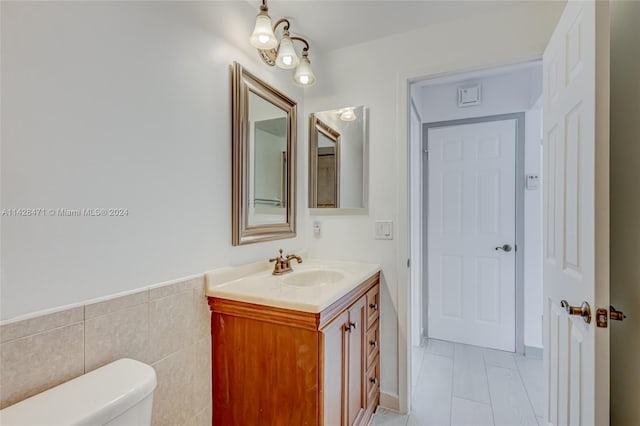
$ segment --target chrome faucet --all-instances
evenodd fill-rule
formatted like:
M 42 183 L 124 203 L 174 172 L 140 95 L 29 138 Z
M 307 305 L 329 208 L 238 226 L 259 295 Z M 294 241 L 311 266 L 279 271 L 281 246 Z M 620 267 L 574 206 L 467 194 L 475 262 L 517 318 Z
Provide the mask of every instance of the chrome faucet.
M 302 258 L 296 255 L 290 254 L 283 258 L 283 251 L 281 248 L 279 251 L 279 256 L 275 258 L 269 259 L 269 262 L 275 262 L 274 268 L 273 275 L 281 275 L 293 271 L 290 264 L 292 260 L 296 260 L 298 263 L 302 263 Z

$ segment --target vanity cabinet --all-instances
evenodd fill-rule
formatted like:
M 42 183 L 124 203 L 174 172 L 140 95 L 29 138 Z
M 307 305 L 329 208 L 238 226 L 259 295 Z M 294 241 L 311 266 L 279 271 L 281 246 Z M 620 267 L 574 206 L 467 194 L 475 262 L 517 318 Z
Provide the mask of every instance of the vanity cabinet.
M 379 272 L 318 313 L 291 310 L 213 297 L 208 299 L 212 311 L 213 407 L 213 425 L 274 425 L 367 426 L 379 402 L 379 328 L 378 324 Z

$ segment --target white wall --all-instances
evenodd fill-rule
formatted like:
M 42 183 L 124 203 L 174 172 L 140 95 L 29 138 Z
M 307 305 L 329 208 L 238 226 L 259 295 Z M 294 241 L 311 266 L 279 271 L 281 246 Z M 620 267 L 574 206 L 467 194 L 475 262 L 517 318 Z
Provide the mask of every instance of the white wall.
M 405 76 L 415 76 L 435 70 L 470 69 L 517 62 L 541 56 L 564 5 L 552 2 L 535 2 L 508 6 L 493 13 L 435 25 L 418 30 L 334 51 L 313 60 L 319 82 L 305 94 L 305 110 L 310 112 L 330 109 L 344 105 L 363 104 L 370 108 L 370 200 L 369 214 L 365 216 L 313 217 L 322 222 L 322 237 L 308 239 L 311 254 L 316 256 L 380 262 L 383 269 L 381 313 L 381 392 L 393 395 L 399 393 L 400 374 L 404 377 L 405 357 L 399 364 L 399 347 L 407 344 L 408 331 L 404 327 L 404 317 L 399 330 L 398 309 L 406 316 L 407 306 L 397 295 L 406 293 L 406 253 L 408 249 L 407 230 L 408 211 L 405 196 L 408 166 L 405 146 L 409 116 L 407 107 L 396 102 L 407 100 L 406 87 L 401 80 Z M 393 219 L 395 240 L 374 240 L 374 220 Z M 397 115 L 398 111 L 405 111 L 406 115 Z M 404 382 L 402 393 L 407 389 Z
M 640 286 L 640 94 L 640 28 L 637 21 L 640 16 L 640 2 L 615 0 L 611 2 L 611 202 L 611 278 L 610 301 L 617 309 L 624 311 L 628 318 L 623 322 L 611 321 L 611 425 L 640 425 L 640 406 L 638 398 L 640 391 Z
M 542 81 L 542 64 L 537 64 L 519 69 L 500 71 L 493 75 L 473 78 L 463 78 L 458 81 L 443 83 L 435 83 L 422 87 L 418 97 L 420 102 L 422 120 L 426 123 L 503 114 L 526 111 L 535 103 L 541 93 L 541 83 L 532 83 Z M 477 84 L 481 84 L 481 105 L 458 107 L 457 100 L 457 91 L 459 87 L 473 86 Z
M 297 238 L 239 247 L 231 247 L 231 208 L 230 64 L 235 60 L 299 102 L 299 144 L 305 144 L 301 133 L 305 127 L 301 90 L 291 82 L 291 73 L 265 66 L 247 42 L 247 33 L 253 26 L 256 10 L 245 2 L 1 2 L 2 62 L 1 66 L 2 108 L 1 208 L 128 208 L 128 217 L 1 217 L 2 252 L 1 317 L 5 319 L 153 284 L 224 266 L 264 259 L 281 247 L 288 251 L 304 247 L 305 216 L 299 214 Z M 305 185 L 298 185 L 298 212 L 306 205 Z M 306 151 L 299 150 L 299 177 L 306 174 Z
M 415 98 L 421 106 L 423 123 L 427 123 L 513 113 L 525 112 L 525 174 L 536 174 L 541 177 L 541 111 L 538 102 L 542 93 L 542 63 L 538 63 L 510 70 L 499 70 L 494 74 L 468 78 L 462 75 L 458 81 L 450 81 L 453 77 L 448 78 L 440 84 L 438 79 L 420 88 Z M 536 190 L 524 191 L 524 345 L 532 347 L 542 348 L 542 232 L 541 211 L 542 207 L 541 186 Z M 481 104 L 476 106 L 457 107 L 457 92 L 459 87 L 478 85 L 481 85 Z

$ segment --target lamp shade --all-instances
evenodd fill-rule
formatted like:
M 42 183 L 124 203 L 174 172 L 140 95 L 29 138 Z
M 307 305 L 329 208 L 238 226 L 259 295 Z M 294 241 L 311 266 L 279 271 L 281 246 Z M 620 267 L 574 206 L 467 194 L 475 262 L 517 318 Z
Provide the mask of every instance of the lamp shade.
M 270 16 L 265 12 L 260 12 L 257 16 L 254 30 L 249 40 L 251 45 L 259 49 L 265 50 L 277 48 L 278 43 L 272 28 L 272 24 Z
M 301 62 L 296 54 L 292 41 L 287 33 L 285 33 L 282 38 L 279 45 L 278 50 L 276 61 L 277 66 L 283 69 L 292 69 L 296 67 Z
M 304 55 L 294 74 L 294 81 L 298 84 L 304 86 L 312 86 L 316 81 L 315 75 L 313 74 L 308 57 Z

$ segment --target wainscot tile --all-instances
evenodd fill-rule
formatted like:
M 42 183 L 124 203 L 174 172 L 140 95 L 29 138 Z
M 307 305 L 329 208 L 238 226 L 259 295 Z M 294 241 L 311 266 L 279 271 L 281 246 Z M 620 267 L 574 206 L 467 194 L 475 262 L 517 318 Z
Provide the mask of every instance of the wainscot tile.
M 110 298 L 97 302 L 85 305 L 85 319 L 89 319 L 121 310 L 125 308 L 149 302 L 149 289 L 145 289 L 127 295 Z
M 200 275 L 189 279 L 175 282 L 168 284 L 161 284 L 149 287 L 149 296 L 151 300 L 162 298 L 189 290 L 200 289 L 204 292 L 204 275 Z
M 192 289 L 158 299 L 151 300 L 149 304 L 150 346 L 151 363 L 157 361 L 189 345 L 194 343 L 196 310 L 194 306 L 195 300 Z
M 0 379 L 2 383 L 0 387 L 0 409 L 1 409 L 83 374 L 84 370 L 84 324 L 80 322 L 0 344 Z
M 115 360 L 126 357 L 148 363 L 149 329 L 149 303 L 144 303 L 135 306 L 131 306 L 117 311 L 86 320 L 85 325 L 85 371 L 88 372 Z
M 0 342 L 5 342 L 17 339 L 39 333 L 56 328 L 83 321 L 83 306 L 79 306 L 72 308 L 63 310 L 23 320 L 14 321 L 6 323 L 0 326 Z
M 152 364 L 157 374 L 158 385 L 154 394 L 152 421 L 154 426 L 187 424 L 193 418 L 195 411 L 193 393 L 195 346 L 193 345 Z

